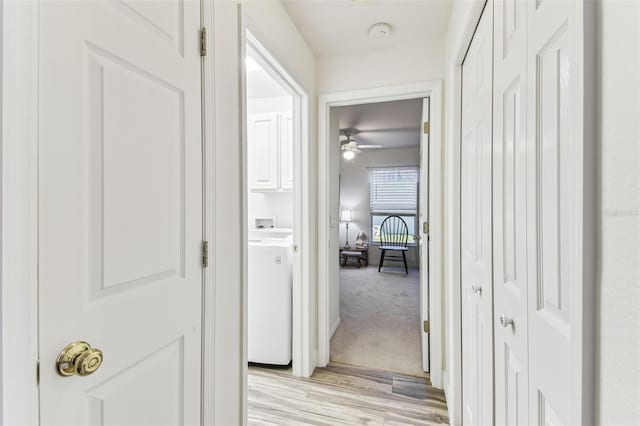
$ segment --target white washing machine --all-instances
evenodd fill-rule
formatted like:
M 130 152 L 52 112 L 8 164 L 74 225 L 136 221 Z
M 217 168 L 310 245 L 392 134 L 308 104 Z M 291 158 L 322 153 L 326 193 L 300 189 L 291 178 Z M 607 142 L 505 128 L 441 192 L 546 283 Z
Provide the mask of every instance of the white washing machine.
M 274 238 L 266 231 L 250 232 L 249 232 L 248 254 L 248 362 L 279 365 L 286 365 L 291 362 L 292 330 L 292 239 L 291 234 L 283 239 L 281 234 Z

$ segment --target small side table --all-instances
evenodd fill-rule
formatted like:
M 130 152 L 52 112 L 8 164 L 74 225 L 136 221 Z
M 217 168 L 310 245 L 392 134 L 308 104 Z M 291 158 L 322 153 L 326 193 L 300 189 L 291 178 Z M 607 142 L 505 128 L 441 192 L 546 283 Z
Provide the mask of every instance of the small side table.
M 364 261 L 364 267 L 368 266 L 368 245 L 363 246 L 359 246 L 343 247 L 340 248 L 340 259 L 342 267 L 346 266 L 349 258 L 354 258 L 358 260 L 358 267 L 362 266 L 361 265 L 361 261 Z

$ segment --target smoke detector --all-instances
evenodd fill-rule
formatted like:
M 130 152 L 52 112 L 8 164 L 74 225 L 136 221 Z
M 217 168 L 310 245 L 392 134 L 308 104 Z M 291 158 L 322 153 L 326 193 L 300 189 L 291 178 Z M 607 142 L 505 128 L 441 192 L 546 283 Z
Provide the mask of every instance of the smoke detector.
M 391 33 L 392 29 L 388 23 L 380 22 L 382 23 L 376 23 L 372 25 L 369 29 L 368 33 L 370 38 L 381 39 L 388 37 Z

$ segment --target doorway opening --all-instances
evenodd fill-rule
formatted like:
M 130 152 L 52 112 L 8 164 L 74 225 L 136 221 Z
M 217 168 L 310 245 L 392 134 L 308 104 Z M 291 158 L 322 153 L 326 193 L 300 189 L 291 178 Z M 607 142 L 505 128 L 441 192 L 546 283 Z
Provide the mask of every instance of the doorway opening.
M 428 121 L 428 98 L 409 99 L 331 107 L 329 112 L 331 125 L 330 152 L 338 173 L 338 197 L 332 199 L 333 209 L 337 209 L 340 224 L 334 231 L 338 236 L 338 244 L 331 255 L 339 261 L 337 285 L 330 289 L 330 362 L 422 377 L 429 369 L 428 333 L 424 330 L 423 321 L 428 320 L 428 274 L 421 274 L 421 269 L 428 268 L 428 257 L 422 242 L 421 222 L 428 220 L 426 197 L 420 195 L 429 185 L 420 185 L 421 175 L 428 177 L 427 156 L 422 162 L 420 146 L 428 141 L 422 123 Z
M 246 58 L 246 76 L 247 210 L 248 224 L 247 235 L 248 293 L 248 323 L 248 362 L 288 366 L 292 360 L 292 318 L 293 258 L 292 254 L 293 236 L 293 153 L 293 95 L 266 71 L 269 65 L 263 62 L 255 50 L 247 45 Z
M 413 374 L 428 372 L 434 387 L 442 387 L 441 249 L 441 233 L 429 232 L 429 224 L 441 223 L 440 163 L 429 159 L 440 159 L 441 81 L 328 94 L 320 97 L 319 114 L 319 219 L 318 366 L 326 366 L 333 361 Z M 406 250 L 391 250 L 383 236 L 397 232 L 384 230 L 383 222 L 390 216 L 396 217 L 406 231 Z M 414 110 L 414 123 L 390 122 L 390 109 L 402 107 Z M 413 348 L 401 353 L 404 343 L 382 337 L 385 328 L 395 338 L 406 331 Z M 366 108 L 379 111 L 378 125 L 357 122 L 367 119 Z M 403 189 L 405 196 L 384 198 L 385 185 L 396 195 Z M 394 318 L 402 322 L 393 325 L 392 309 L 402 312 Z M 412 134 L 415 142 L 398 142 Z M 386 249 L 384 264 L 380 265 L 382 249 Z M 401 261 L 387 262 L 390 254 Z M 409 115 L 406 110 L 400 116 L 406 121 Z
M 247 30 L 244 57 L 244 118 L 245 186 L 244 190 L 245 262 L 246 361 L 250 364 L 265 365 L 293 370 L 294 374 L 300 375 L 301 365 L 301 267 L 298 252 L 301 238 L 301 206 L 299 158 L 302 150 L 302 94 L 265 48 Z

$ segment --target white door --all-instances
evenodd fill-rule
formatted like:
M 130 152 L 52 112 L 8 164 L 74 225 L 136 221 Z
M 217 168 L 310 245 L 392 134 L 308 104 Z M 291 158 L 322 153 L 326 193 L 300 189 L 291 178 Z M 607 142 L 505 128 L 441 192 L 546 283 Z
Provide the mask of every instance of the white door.
M 462 79 L 461 215 L 462 273 L 461 278 L 463 305 L 462 309 L 463 419 L 465 425 L 489 425 L 493 423 L 493 355 L 492 308 L 492 213 L 491 199 L 492 183 L 491 171 L 492 157 L 492 4 L 488 3 L 483 13 L 462 67 Z
M 420 326 L 421 330 L 422 362 L 423 371 L 429 372 L 429 356 L 430 352 L 429 343 L 429 332 L 424 329 L 425 321 L 429 321 L 429 234 L 428 230 L 429 214 L 429 186 L 430 160 L 429 133 L 424 131 L 424 123 L 429 123 L 429 98 L 423 98 L 422 115 L 423 131 L 421 132 L 420 153 L 420 166 L 419 217 L 418 243 L 420 262 L 420 281 L 421 321 Z
M 292 112 L 287 112 L 279 115 L 279 129 L 280 153 L 281 185 L 283 189 L 292 189 L 293 187 L 294 168 L 293 157 L 294 152 L 293 139 L 293 116 Z
M 39 17 L 39 310 L 40 414 L 42 426 L 200 425 L 201 398 L 202 188 L 199 30 L 200 24 L 200 3 L 187 1 L 143 2 L 78 2 L 41 2 Z M 102 351 L 104 362 L 90 376 L 59 376 L 56 359 L 66 344 L 81 340 Z M 87 373 L 97 367 L 98 352 L 85 351 L 74 359 Z
M 497 425 L 527 425 L 528 420 L 527 288 L 529 281 L 527 266 L 527 198 L 526 103 L 526 2 L 495 0 L 494 41 L 493 186 L 493 240 L 495 385 L 495 417 Z
M 588 424 L 592 418 L 582 418 L 582 409 L 589 413 L 591 401 L 581 401 L 582 389 L 572 385 L 581 382 L 583 356 L 581 341 L 583 332 L 590 333 L 581 327 L 582 317 L 583 296 L 582 261 L 583 246 L 582 161 L 584 141 L 580 139 L 582 124 L 582 62 L 578 59 L 582 53 L 583 22 L 581 12 L 582 2 L 563 1 L 553 2 L 527 2 L 528 11 L 527 86 L 527 140 L 528 174 L 527 191 L 529 210 L 528 221 L 530 236 L 528 249 L 529 269 L 533 275 L 529 285 L 528 302 L 530 402 L 529 423 L 561 425 Z
M 279 179 L 280 172 L 279 167 L 278 128 L 278 115 L 274 113 L 267 113 L 263 114 L 253 114 L 248 117 L 247 142 L 248 167 L 247 171 L 249 186 L 250 189 L 278 189 L 280 184 Z

